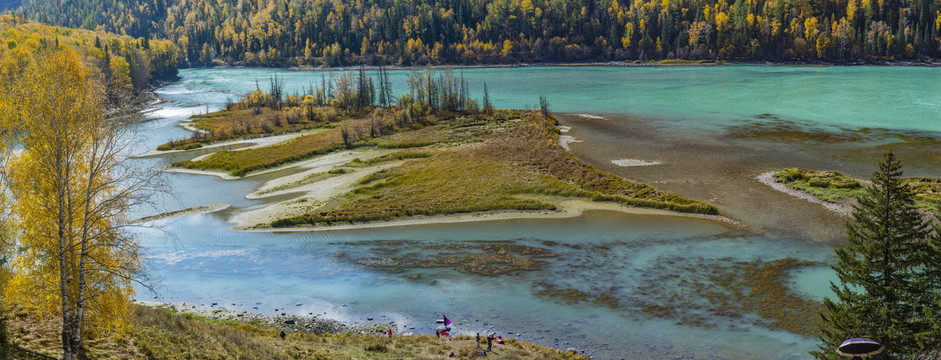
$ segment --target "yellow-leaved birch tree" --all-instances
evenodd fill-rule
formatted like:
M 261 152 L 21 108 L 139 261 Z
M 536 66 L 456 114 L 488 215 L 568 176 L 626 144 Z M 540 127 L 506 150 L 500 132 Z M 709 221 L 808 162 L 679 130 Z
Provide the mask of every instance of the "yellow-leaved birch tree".
M 0 114 L 7 130 L 6 136 L 18 149 L 7 154 L 2 164 L 3 181 L 8 190 L 3 195 L 9 204 L 11 228 L 18 229 L 9 240 L 18 248 L 11 260 L 12 277 L 3 292 L 8 299 L 45 317 L 61 319 L 63 359 L 74 360 L 82 350 L 85 337 L 105 332 L 126 330 L 129 309 L 128 298 L 133 293 L 133 283 L 142 271 L 138 242 L 124 232 L 126 210 L 148 193 L 151 177 L 146 173 L 125 166 L 121 160 L 127 125 L 105 116 L 106 97 L 101 74 L 92 67 L 86 66 L 76 54 L 66 48 L 39 50 L 33 61 L 22 63 L 18 72 L 3 72 L 0 88 L 6 92 L 0 99 Z

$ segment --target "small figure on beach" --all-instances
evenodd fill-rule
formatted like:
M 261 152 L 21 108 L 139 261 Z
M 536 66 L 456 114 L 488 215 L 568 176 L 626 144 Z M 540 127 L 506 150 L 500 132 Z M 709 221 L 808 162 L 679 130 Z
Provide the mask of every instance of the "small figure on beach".
M 481 337 L 479 331 L 476 335 L 476 344 L 478 348 L 480 347 Z
M 286 334 L 283 329 L 282 329 L 279 334 L 282 340 L 284 340 L 286 338 Z
M 390 328 L 388 331 L 388 337 L 391 338 L 392 338 L 392 331 Z
M 487 337 L 487 346 L 488 344 L 487 350 L 488 352 L 492 351 L 492 346 L 493 338 L 494 340 L 493 334 L 488 334 Z

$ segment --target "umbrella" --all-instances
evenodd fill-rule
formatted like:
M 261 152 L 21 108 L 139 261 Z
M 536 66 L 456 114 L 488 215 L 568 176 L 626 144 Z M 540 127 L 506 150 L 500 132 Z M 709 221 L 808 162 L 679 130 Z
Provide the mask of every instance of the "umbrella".
M 844 341 L 837 350 L 837 354 L 848 357 L 866 357 L 878 354 L 885 350 L 884 346 L 870 339 L 862 338 L 855 338 Z

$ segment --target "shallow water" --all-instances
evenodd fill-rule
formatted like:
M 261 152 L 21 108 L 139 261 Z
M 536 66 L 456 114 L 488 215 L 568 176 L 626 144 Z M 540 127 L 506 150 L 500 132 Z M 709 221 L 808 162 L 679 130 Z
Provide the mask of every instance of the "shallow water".
M 829 294 L 833 244 L 840 244 L 843 219 L 818 206 L 775 191 L 753 179 L 762 172 L 794 166 L 839 170 L 866 178 L 883 146 L 917 135 L 926 146 L 897 147 L 911 174 L 938 176 L 931 140 L 941 128 L 936 68 L 856 67 L 802 68 L 755 66 L 647 68 L 583 67 L 468 69 L 462 72 L 477 95 L 485 80 L 496 107 L 535 107 L 541 94 L 548 97 L 554 111 L 594 116 L 560 115 L 562 125 L 571 126 L 572 152 L 596 167 L 676 193 L 716 204 L 726 215 L 746 225 L 740 229 L 698 219 L 591 212 L 575 219 L 506 221 L 312 233 L 233 232 L 223 216 L 261 203 L 243 198 L 273 174 L 233 182 L 201 175 L 168 174 L 166 178 L 176 196 L 160 200 L 155 209 L 135 209 L 140 216 L 200 205 L 231 203 L 234 209 L 221 214 L 204 214 L 157 222 L 162 229 L 139 229 L 138 234 L 147 251 L 150 274 L 159 279 L 158 300 L 208 305 L 212 302 L 266 314 L 317 314 L 350 322 L 396 321 L 400 332 L 431 332 L 441 312 L 449 315 L 459 333 L 495 331 L 552 346 L 590 351 L 597 358 L 806 358 L 816 339 L 764 327 L 753 313 L 731 318 L 697 310 L 711 301 L 699 295 L 716 285 L 702 279 L 706 269 L 727 277 L 725 264 L 793 258 L 820 264 L 791 270 L 791 289 L 818 301 Z M 276 75 L 284 77 L 288 92 L 319 83 L 321 72 L 256 69 L 194 69 L 181 71 L 182 80 L 156 91 L 167 101 L 150 114 L 157 119 L 141 125 L 140 153 L 166 141 L 187 136 L 175 123 L 191 114 L 217 110 L 227 101 Z M 433 259 L 455 253 L 434 248 L 439 244 L 458 244 L 477 252 L 482 240 L 538 248 L 554 253 L 537 270 L 499 276 L 477 276 L 458 268 L 404 268 L 373 266 L 376 261 L 402 255 Z M 548 286 L 610 296 L 619 304 L 614 308 L 591 301 L 534 295 Z M 643 309 L 650 304 L 678 307 L 672 316 L 652 316 Z M 407 71 L 391 71 L 395 91 L 404 92 Z M 183 156 L 133 160 L 160 167 Z M 659 164 L 623 167 L 611 160 L 641 159 Z M 864 127 L 889 129 L 875 132 L 853 132 Z M 688 318 L 702 320 L 693 326 Z

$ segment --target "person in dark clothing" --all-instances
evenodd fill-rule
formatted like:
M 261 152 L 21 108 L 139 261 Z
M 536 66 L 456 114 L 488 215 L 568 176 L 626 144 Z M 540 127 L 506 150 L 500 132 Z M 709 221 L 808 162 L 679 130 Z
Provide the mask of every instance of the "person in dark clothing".
M 286 336 L 286 334 L 283 329 L 282 329 L 279 334 L 282 340 L 284 340 Z
M 493 339 L 492 335 L 487 335 L 487 344 L 488 346 L 487 351 L 490 352 L 492 348 L 492 343 Z
M 476 335 L 476 344 L 479 349 L 480 346 L 481 337 L 479 333 L 479 331 Z

